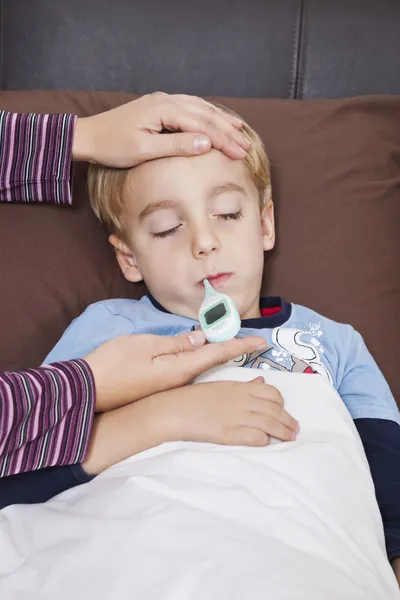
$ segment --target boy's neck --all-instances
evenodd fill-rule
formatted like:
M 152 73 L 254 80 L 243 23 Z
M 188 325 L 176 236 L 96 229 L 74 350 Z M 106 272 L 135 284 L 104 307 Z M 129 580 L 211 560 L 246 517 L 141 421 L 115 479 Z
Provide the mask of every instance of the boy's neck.
M 292 305 L 285 302 L 280 296 L 274 296 L 270 297 L 265 297 L 260 299 L 257 314 L 255 317 L 241 318 L 242 323 L 242 327 L 254 328 L 277 327 L 281 326 L 290 318 L 292 310 Z M 155 308 L 167 314 L 172 314 L 162 306 L 152 295 L 148 293 L 147 297 Z
M 240 315 L 241 320 L 252 319 L 260 318 L 262 315 L 261 316 L 260 305 L 260 298 L 258 295 L 257 297 L 249 308 L 244 311 L 245 312 Z

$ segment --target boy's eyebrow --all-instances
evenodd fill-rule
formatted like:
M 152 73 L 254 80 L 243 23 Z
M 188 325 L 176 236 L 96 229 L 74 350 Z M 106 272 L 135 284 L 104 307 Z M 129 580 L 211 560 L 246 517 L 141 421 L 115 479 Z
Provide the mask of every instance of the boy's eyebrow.
M 210 198 L 215 197 L 221 194 L 229 192 L 236 191 L 245 194 L 245 190 L 238 184 L 234 182 L 230 181 L 223 182 L 225 183 L 215 185 L 210 188 L 208 192 L 208 197 Z
M 158 210 L 172 208 L 176 208 L 179 204 L 179 202 L 169 199 L 163 199 L 165 200 L 160 200 L 149 204 L 143 209 L 138 218 L 140 221 L 154 212 Z
M 150 203 L 143 209 L 138 218 L 140 222 L 141 221 L 148 216 L 154 212 L 158 210 L 166 209 L 171 208 L 175 208 L 179 206 L 179 202 L 171 199 L 164 199 Z M 213 198 L 224 193 L 235 191 L 245 194 L 245 190 L 241 186 L 234 182 L 230 181 L 226 181 L 225 183 L 219 184 L 214 185 L 209 189 L 207 194 L 208 198 Z

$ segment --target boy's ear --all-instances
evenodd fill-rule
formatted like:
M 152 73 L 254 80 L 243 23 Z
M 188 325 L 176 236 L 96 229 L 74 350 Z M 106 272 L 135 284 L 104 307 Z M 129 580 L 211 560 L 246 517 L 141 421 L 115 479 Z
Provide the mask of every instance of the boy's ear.
M 108 239 L 111 245 L 114 247 L 118 263 L 123 274 L 126 279 L 131 282 L 137 282 L 142 281 L 143 278 L 133 253 L 127 244 L 114 234 L 111 234 Z
M 269 200 L 267 204 L 262 207 L 260 216 L 261 220 L 261 224 L 263 241 L 263 245 L 264 251 L 270 250 L 274 247 L 275 243 L 275 234 L 274 211 L 274 206 L 272 200 Z

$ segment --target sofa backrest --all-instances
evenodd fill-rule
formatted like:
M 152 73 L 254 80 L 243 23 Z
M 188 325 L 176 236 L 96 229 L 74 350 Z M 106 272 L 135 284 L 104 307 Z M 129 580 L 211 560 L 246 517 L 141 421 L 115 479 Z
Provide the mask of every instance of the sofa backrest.
M 123 91 L 143 94 L 161 89 L 166 92 L 214 96 L 299 98 L 333 98 L 365 94 L 400 93 L 400 3 L 396 0 L 176 0 L 169 2 L 157 0 L 1 0 L 1 44 L 2 52 L 0 89 L 58 89 Z

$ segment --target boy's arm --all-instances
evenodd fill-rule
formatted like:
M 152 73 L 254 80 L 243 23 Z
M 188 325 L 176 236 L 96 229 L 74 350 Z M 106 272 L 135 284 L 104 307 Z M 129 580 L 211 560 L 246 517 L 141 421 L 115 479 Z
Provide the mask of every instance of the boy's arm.
M 400 556 L 400 413 L 390 389 L 378 366 L 369 352 L 360 334 L 353 330 L 350 342 L 341 362 L 341 378 L 338 391 L 350 412 L 361 438 L 370 468 L 379 507 L 382 515 L 388 557 L 391 562 Z
M 337 390 L 349 411 L 353 419 L 371 418 L 391 420 L 400 424 L 400 413 L 395 400 L 388 384 L 360 334 L 350 327 L 350 335 L 338 350 L 339 363 L 336 384 Z
M 369 464 L 375 487 L 375 491 L 383 522 L 387 552 L 389 560 L 392 564 L 400 584 L 400 426 L 393 421 L 378 419 L 356 419 L 354 422 L 360 435 Z
M 89 306 L 84 312 L 71 323 L 55 346 L 43 361 L 43 365 L 67 360 L 83 358 L 91 352 L 106 342 L 117 337 L 128 334 L 136 333 L 135 326 L 131 320 L 120 315 L 112 313 L 104 302 L 99 302 Z
M 275 387 L 265 383 L 261 376 L 249 382 L 221 381 L 187 385 L 156 393 L 123 407 L 102 414 L 96 417 L 88 453 L 85 461 L 82 465 L 86 473 L 97 474 L 118 462 L 134 454 L 168 441 L 188 441 L 243 446 L 267 446 L 270 436 L 285 441 L 294 441 L 299 424 L 285 411 L 281 394 Z

